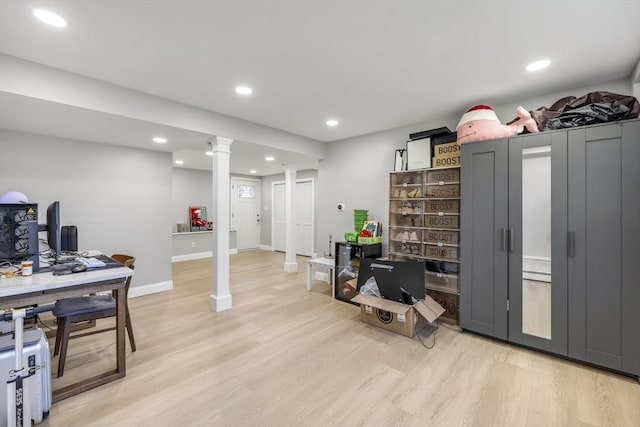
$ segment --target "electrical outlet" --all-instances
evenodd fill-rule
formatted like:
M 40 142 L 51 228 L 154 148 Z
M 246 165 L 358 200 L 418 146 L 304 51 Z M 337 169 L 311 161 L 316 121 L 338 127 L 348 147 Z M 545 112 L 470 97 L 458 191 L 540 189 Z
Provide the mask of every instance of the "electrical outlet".
M 196 247 L 196 242 L 194 241 L 191 242 L 191 247 L 194 248 Z
M 344 212 L 346 208 L 346 204 L 344 203 L 338 203 L 337 206 L 337 210 L 340 212 Z

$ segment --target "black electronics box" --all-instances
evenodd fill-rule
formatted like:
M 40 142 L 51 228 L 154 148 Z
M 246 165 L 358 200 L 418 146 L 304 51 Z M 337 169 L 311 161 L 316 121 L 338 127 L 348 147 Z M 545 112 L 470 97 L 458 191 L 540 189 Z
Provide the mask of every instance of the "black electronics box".
M 432 140 L 437 136 L 441 134 L 449 134 L 452 132 L 446 127 L 442 127 L 418 132 L 409 134 L 410 141 L 417 140 L 426 138 L 431 137 Z
M 0 204 L 0 260 L 13 261 L 31 260 L 34 262 L 33 267 L 33 272 L 38 271 L 39 260 L 38 253 L 38 208 L 37 204 Z
M 442 144 L 453 142 L 457 142 L 457 132 L 449 132 L 447 133 L 443 133 L 432 136 L 431 140 L 432 146 Z

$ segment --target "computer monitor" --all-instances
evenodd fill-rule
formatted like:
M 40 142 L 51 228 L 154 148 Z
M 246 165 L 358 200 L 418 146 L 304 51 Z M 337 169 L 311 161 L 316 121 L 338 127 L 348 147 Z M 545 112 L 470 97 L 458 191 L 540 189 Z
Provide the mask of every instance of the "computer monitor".
M 425 297 L 425 261 L 398 261 L 378 260 L 365 258 L 361 260 L 358 278 L 358 292 L 369 277 L 374 277 L 383 298 L 389 299 L 394 301 L 408 303 L 401 290 L 403 290 L 417 300 L 423 300 Z
M 47 235 L 47 243 L 56 257 L 60 256 L 62 250 L 61 245 L 62 242 L 61 235 L 60 206 L 60 201 L 54 201 L 48 206 L 46 214 L 46 225 L 39 225 L 38 230 L 43 232 L 46 231 Z

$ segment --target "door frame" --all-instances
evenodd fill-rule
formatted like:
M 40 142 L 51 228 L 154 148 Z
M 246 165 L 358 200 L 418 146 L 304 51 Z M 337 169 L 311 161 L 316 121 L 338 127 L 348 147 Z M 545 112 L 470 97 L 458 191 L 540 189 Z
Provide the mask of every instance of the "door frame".
M 311 245 L 311 256 L 313 259 L 315 252 L 315 229 L 316 231 L 315 222 L 315 177 L 310 177 L 306 178 L 296 178 L 296 184 L 304 182 L 312 182 L 312 199 L 311 197 L 312 205 L 312 222 Z M 272 251 L 275 251 L 274 239 L 275 233 L 275 216 L 273 213 L 275 210 L 275 185 L 285 184 L 286 186 L 286 181 L 280 180 L 272 182 L 271 203 L 271 247 Z
M 233 220 L 234 210 L 234 201 L 236 198 L 233 188 L 237 180 L 244 181 L 250 181 L 259 183 L 259 189 L 260 193 L 258 203 L 258 212 L 260 216 L 260 229 L 257 249 L 261 246 L 262 213 L 262 180 L 258 178 L 247 178 L 236 176 L 231 176 L 230 183 L 230 188 L 229 188 L 231 196 L 230 199 L 229 220 L 230 228 L 236 232 L 236 240 L 238 232 Z M 248 249 L 241 249 L 244 250 L 250 250 Z M 236 241 L 236 247 L 237 245 L 237 239 Z

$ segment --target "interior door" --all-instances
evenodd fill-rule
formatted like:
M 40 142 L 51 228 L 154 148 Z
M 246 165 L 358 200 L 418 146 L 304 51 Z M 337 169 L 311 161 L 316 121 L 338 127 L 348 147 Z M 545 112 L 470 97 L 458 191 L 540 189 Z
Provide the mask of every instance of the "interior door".
M 567 138 L 566 132 L 556 132 L 509 139 L 509 225 L 508 234 L 509 270 L 509 341 L 564 355 L 567 354 Z
M 507 301 L 507 253 L 508 204 L 507 200 L 508 184 L 508 153 L 507 140 L 503 139 L 463 145 L 461 163 L 461 275 L 460 323 L 462 328 L 505 340 L 508 332 Z
M 569 356 L 614 369 L 640 375 L 640 340 L 637 335 L 640 328 L 640 287 L 637 274 L 640 251 L 640 169 L 637 162 L 640 157 L 640 121 L 593 127 L 569 131 L 569 230 L 572 243 L 569 261 L 569 296 L 571 303 L 569 307 Z
M 250 180 L 246 179 L 232 178 L 231 183 L 232 205 L 231 216 L 231 228 L 236 231 L 237 239 L 237 246 L 238 250 L 256 249 L 260 247 L 260 235 L 261 227 L 260 208 L 261 204 L 260 197 L 260 192 L 261 182 L 257 180 Z
M 296 233 L 295 237 L 296 247 L 296 253 L 305 256 L 313 256 L 314 244 L 314 213 L 315 209 L 314 200 L 314 181 L 310 179 L 297 180 L 295 193 L 296 201 Z M 274 182 L 273 186 L 272 249 L 278 251 L 285 251 L 285 182 Z
M 313 234 L 314 212 L 314 202 L 313 204 L 314 194 L 313 181 L 302 181 L 296 183 L 296 242 L 297 254 L 312 257 L 313 255 Z

